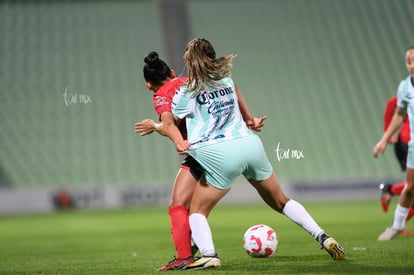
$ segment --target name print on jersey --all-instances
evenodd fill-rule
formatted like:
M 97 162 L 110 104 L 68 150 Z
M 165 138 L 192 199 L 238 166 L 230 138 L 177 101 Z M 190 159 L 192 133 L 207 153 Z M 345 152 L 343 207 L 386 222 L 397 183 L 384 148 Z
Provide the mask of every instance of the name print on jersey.
M 233 87 L 227 87 L 225 88 L 220 89 L 207 93 L 200 93 L 197 97 L 196 99 L 197 103 L 201 105 L 210 104 L 208 108 L 208 112 L 209 114 L 213 114 L 215 116 L 219 115 L 223 115 L 228 116 L 229 114 L 230 116 L 233 111 L 235 102 L 233 98 L 227 101 L 222 100 L 220 101 L 214 101 L 214 99 L 225 96 L 229 94 L 233 94 L 234 92 L 232 88 Z
M 228 87 L 221 89 L 217 90 L 207 93 L 201 93 L 198 95 L 197 96 L 196 100 L 198 104 L 202 105 L 206 104 L 210 102 L 210 99 L 214 99 L 220 97 L 218 96 L 223 96 L 234 93 L 232 87 Z
M 214 123 L 210 130 L 205 134 L 201 140 L 208 140 L 211 135 L 216 135 L 213 139 L 224 137 L 223 133 L 218 134 L 216 133 L 220 131 L 225 128 L 230 121 L 233 116 L 236 102 L 234 98 L 229 98 L 225 96 L 235 93 L 234 92 L 231 86 L 220 89 L 206 93 L 202 93 L 198 94 L 196 98 L 196 102 L 200 105 L 204 105 L 207 109 L 208 114 L 214 118 Z

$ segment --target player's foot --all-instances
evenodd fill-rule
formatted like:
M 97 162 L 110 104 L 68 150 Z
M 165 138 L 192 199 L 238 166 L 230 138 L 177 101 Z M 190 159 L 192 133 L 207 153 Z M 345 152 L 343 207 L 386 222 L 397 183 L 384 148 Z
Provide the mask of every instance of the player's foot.
M 387 183 L 381 183 L 379 186 L 379 187 L 381 191 L 381 198 L 380 200 L 382 208 L 384 212 L 387 212 L 391 201 L 392 196 L 390 188 L 391 188 L 391 185 Z
M 318 240 L 321 245 L 321 249 L 325 249 L 331 256 L 334 260 L 341 260 L 345 259 L 345 251 L 343 247 L 334 239 L 325 233 L 322 233 L 318 238 Z
M 191 256 L 187 258 L 175 258 L 168 263 L 168 264 L 158 269 L 158 271 L 177 270 L 185 269 L 187 265 L 188 265 L 194 262 L 194 258 Z
M 214 256 L 203 256 L 198 259 L 192 263 L 186 266 L 185 270 L 193 270 L 211 268 L 217 268 L 221 266 L 221 262 L 216 253 Z
M 414 236 L 414 232 L 409 231 L 407 228 L 405 228 L 401 231 L 400 235 L 405 236 Z
M 401 233 L 404 230 L 398 230 L 391 227 L 388 227 L 383 233 L 382 232 L 378 238 L 379 241 L 387 241 L 391 240 Z

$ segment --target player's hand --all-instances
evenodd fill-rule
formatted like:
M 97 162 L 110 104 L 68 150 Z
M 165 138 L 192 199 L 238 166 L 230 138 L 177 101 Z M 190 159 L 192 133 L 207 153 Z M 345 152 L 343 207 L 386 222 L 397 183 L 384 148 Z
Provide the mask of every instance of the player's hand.
M 385 142 L 381 140 L 381 141 L 376 144 L 373 150 L 373 154 L 374 158 L 376 158 L 380 155 L 383 155 L 385 151 L 387 144 L 387 142 Z
M 144 136 L 150 134 L 154 131 L 155 127 L 155 122 L 151 119 L 146 119 L 134 124 L 135 130 L 134 132 L 136 133 L 140 133 L 140 136 Z
M 263 116 L 259 118 L 253 117 L 250 119 L 246 121 L 247 127 L 252 130 L 258 132 L 260 132 L 262 127 L 264 126 L 264 122 L 267 118 L 267 116 Z
M 399 138 L 398 139 L 398 135 L 392 135 L 389 140 L 388 142 L 389 144 L 393 144 L 397 143 Z
M 187 153 L 187 151 L 190 146 L 189 142 L 187 141 L 189 140 L 183 140 L 182 142 L 176 143 L 176 149 L 179 155 L 186 155 Z

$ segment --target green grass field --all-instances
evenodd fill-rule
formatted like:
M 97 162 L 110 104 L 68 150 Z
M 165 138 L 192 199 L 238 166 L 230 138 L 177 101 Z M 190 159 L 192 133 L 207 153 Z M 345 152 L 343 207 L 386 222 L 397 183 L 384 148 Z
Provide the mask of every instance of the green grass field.
M 216 248 L 222 261 L 222 267 L 214 270 L 186 271 L 172 271 L 205 274 L 392 274 L 414 274 L 414 237 L 400 236 L 389 242 L 380 242 L 376 240 L 379 234 L 392 220 L 395 201 L 387 214 L 383 214 L 378 201 L 353 201 L 349 202 L 325 202 L 321 203 L 307 202 L 303 204 L 323 228 L 343 245 L 347 252 L 347 259 L 343 261 L 333 261 L 327 253 L 304 231 L 285 217 L 272 211 L 264 205 L 218 205 L 209 218 L 213 232 Z M 145 208 L 114 211 L 83 211 L 34 215 L 0 216 L 0 274 L 157 274 L 156 269 L 170 260 L 174 254 L 173 246 L 170 235 L 167 212 L 165 208 Z M 267 224 L 275 229 L 279 237 L 278 251 L 271 258 L 259 259 L 250 258 L 242 248 L 242 237 L 246 228 L 259 223 Z M 413 226 L 409 223 L 407 228 L 414 230 Z

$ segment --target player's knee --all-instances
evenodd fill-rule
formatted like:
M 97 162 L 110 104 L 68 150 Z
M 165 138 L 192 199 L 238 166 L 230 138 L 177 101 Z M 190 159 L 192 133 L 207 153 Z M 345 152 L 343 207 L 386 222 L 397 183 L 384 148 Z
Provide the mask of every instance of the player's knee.
M 405 191 L 405 193 L 406 197 L 411 198 L 413 198 L 414 194 L 414 188 L 407 188 Z
M 287 197 L 283 196 L 282 197 L 278 197 L 274 202 L 274 206 L 272 208 L 278 212 L 281 213 L 283 213 L 283 210 L 285 206 L 289 199 Z
M 169 210 L 173 208 L 182 206 L 183 207 L 187 209 L 189 209 L 191 202 L 191 200 L 173 200 L 175 199 L 171 200 L 169 206 Z

